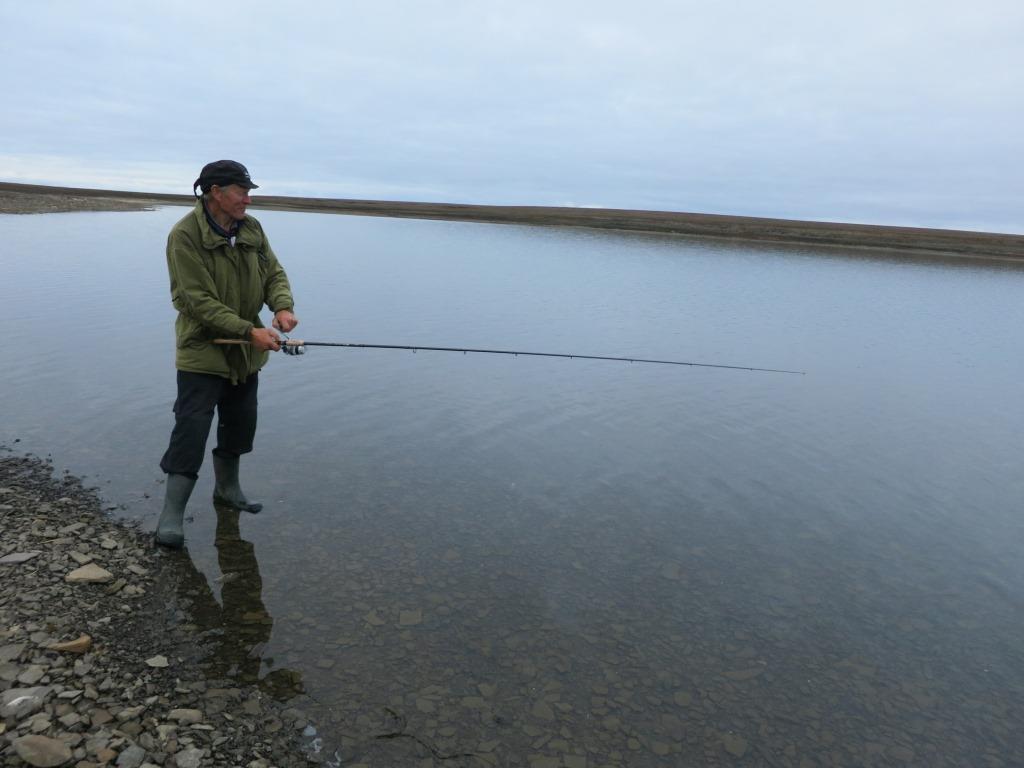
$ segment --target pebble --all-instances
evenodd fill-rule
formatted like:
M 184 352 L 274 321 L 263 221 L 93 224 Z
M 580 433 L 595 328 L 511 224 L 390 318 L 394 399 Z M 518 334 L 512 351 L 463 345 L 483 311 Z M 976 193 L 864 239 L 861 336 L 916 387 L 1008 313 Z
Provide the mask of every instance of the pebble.
M 284 705 L 233 678 L 208 680 L 200 665 L 205 651 L 196 642 L 197 621 L 181 584 L 195 572 L 183 569 L 180 561 L 152 547 L 151 535 L 107 518 L 94 494 L 71 477 L 55 479 L 51 467 L 37 458 L 0 456 L 0 487 L 5 505 L 2 542 L 5 564 L 0 567 L 0 690 L 0 727 L 0 766 L 75 766 L 79 768 L 178 768 L 213 765 L 248 765 L 258 754 L 266 766 L 290 768 L 307 765 L 299 730 L 280 727 Z M 263 723 L 277 721 L 279 729 L 271 735 Z M 286 722 L 306 721 L 295 709 Z M 256 702 L 251 714 L 238 704 Z M 103 564 L 95 562 L 93 553 L 101 552 Z M 173 674 L 165 672 L 174 658 Z
M 112 581 L 114 577 L 112 573 L 99 566 L 94 563 L 88 563 L 75 570 L 72 571 L 65 576 L 65 580 L 69 583 L 103 583 Z
M 63 741 L 39 735 L 29 735 L 14 740 L 15 751 L 19 757 L 31 766 L 39 768 L 51 768 L 62 765 L 72 759 L 72 751 Z

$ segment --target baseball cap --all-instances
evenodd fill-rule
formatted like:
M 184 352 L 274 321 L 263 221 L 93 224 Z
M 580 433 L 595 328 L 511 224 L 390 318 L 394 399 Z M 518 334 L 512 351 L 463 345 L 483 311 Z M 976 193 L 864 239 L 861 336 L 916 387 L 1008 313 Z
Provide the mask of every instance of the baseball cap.
M 253 183 L 245 166 L 233 160 L 217 160 L 204 166 L 198 178 L 194 183 L 193 188 L 194 194 L 199 187 L 205 194 L 213 186 L 227 186 L 233 184 L 237 184 L 248 189 L 258 188 L 257 184 Z

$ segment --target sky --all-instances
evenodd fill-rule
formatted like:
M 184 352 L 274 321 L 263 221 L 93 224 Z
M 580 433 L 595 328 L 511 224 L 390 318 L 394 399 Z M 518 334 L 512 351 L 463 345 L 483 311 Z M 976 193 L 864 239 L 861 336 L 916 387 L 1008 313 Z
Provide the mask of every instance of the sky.
M 80 2 L 0 0 L 0 95 L 0 180 L 187 194 L 203 163 L 223 157 L 243 161 L 264 194 L 519 205 L 558 205 L 667 210 L 1024 233 L 1024 4 L 1017 0 L 843 0 L 559 1 L 418 0 L 250 2 Z

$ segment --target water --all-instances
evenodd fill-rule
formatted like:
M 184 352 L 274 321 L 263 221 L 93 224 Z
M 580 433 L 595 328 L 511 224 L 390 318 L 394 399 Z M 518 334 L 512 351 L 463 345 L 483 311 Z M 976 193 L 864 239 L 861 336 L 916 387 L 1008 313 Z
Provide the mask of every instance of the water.
M 199 481 L 187 530 L 192 586 L 211 671 L 253 681 L 313 714 L 325 755 L 335 764 L 601 766 L 694 765 L 1012 765 L 1024 762 L 1024 654 L 1019 640 L 1023 586 L 1021 388 L 1024 268 L 1010 263 L 930 260 L 556 229 L 264 212 L 259 214 L 293 282 L 302 337 L 313 340 L 489 347 L 677 359 L 808 371 L 806 376 L 537 358 L 312 348 L 302 359 L 275 356 L 261 378 L 261 420 L 255 453 L 242 466 L 249 494 L 268 503 L 261 515 L 216 519 L 208 464 Z M 165 234 L 184 209 L 0 218 L 5 315 L 0 444 L 45 455 L 92 482 L 128 516 L 153 527 L 163 493 L 158 462 L 169 434 L 174 393 L 172 324 L 163 253 Z

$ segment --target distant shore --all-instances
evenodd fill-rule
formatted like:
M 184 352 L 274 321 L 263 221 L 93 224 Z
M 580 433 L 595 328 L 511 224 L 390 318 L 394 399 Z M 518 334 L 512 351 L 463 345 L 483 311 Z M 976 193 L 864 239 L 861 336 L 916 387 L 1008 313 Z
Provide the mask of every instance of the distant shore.
M 1024 235 L 921 228 L 806 221 L 692 213 L 588 208 L 478 205 L 274 196 L 253 196 L 252 208 L 276 210 L 545 226 L 564 226 L 810 246 L 862 248 L 896 251 L 915 256 L 948 256 L 993 259 L 1024 260 Z M 0 213 L 32 213 L 78 211 L 141 210 L 160 205 L 193 205 L 192 195 L 180 195 L 32 185 L 0 182 Z

